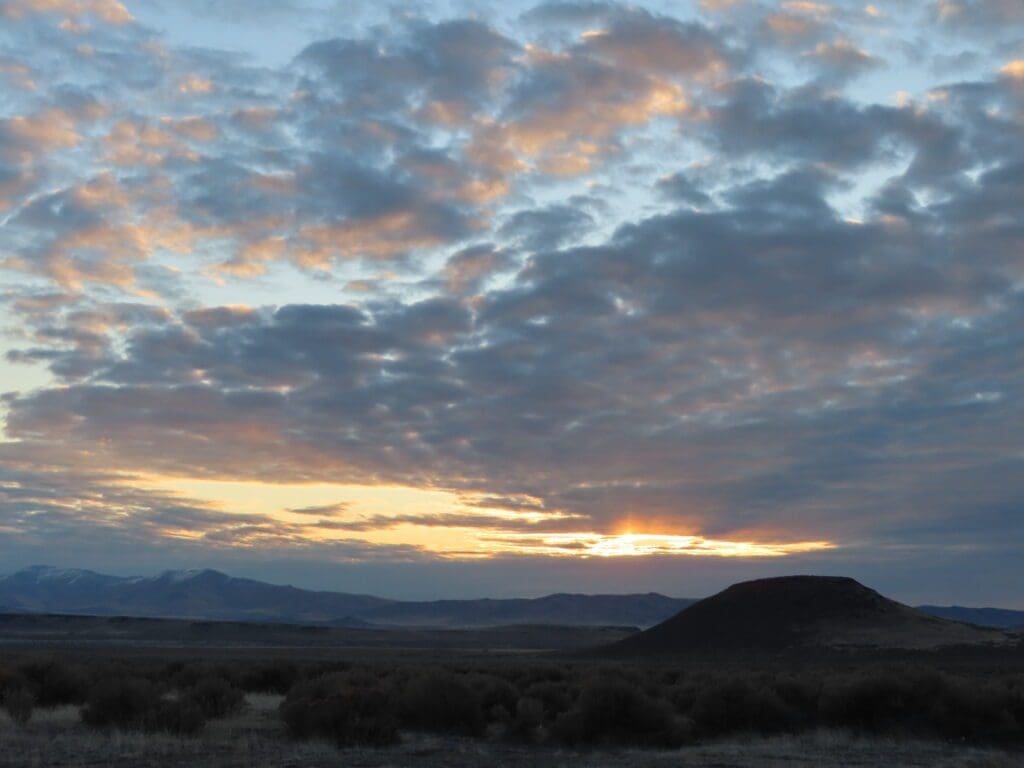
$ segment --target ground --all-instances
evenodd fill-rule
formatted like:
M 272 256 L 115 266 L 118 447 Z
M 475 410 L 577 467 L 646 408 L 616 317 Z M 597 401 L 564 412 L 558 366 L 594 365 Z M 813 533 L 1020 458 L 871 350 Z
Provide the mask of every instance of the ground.
M 834 730 L 795 737 L 755 738 L 694 746 L 668 751 L 615 750 L 587 751 L 532 747 L 431 735 L 405 734 L 401 744 L 383 749 L 337 749 L 327 743 L 287 741 L 275 712 L 281 697 L 251 694 L 243 711 L 232 718 L 209 723 L 203 735 L 193 738 L 115 732 L 99 734 L 80 725 L 76 706 L 37 711 L 29 726 L 20 729 L 0 714 L 0 768 L 85 768 L 89 766 L 130 766 L 134 768 L 215 768 L 325 768 L 339 766 L 377 768 L 410 766 L 468 768 L 472 766 L 523 768 L 618 768 L 660 767 L 769 768 L 788 766 L 838 767 L 1013 768 L 1022 764 L 1022 754 L 932 742 L 860 738 Z

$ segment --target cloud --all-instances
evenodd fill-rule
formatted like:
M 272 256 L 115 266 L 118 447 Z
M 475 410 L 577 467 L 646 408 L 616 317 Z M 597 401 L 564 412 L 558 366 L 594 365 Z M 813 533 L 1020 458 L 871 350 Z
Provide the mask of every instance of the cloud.
M 596 223 L 590 214 L 571 205 L 561 205 L 555 204 L 542 209 L 517 211 L 501 226 L 500 235 L 519 241 L 528 250 L 552 250 L 567 242 L 578 241 Z
M 581 48 L 568 52 L 533 49 L 527 55 L 528 73 L 513 89 L 496 122 L 481 127 L 468 151 L 471 160 L 497 173 L 533 169 L 555 176 L 572 176 L 584 173 L 601 164 L 606 157 L 617 152 L 620 133 L 627 128 L 644 125 L 659 118 L 680 118 L 688 112 L 690 106 L 683 86 L 675 81 L 619 66 L 588 54 L 585 43 Z
M 292 514 L 313 516 L 327 518 L 331 518 L 340 516 L 344 514 L 350 509 L 351 505 L 346 502 L 338 502 L 328 505 L 320 505 L 297 508 L 289 508 L 287 511 Z
M 1009 0 L 935 0 L 932 5 L 933 12 L 942 24 L 983 27 L 1015 26 L 1024 23 L 1024 11 L 1019 3 Z
M 852 101 L 814 87 L 804 87 L 781 92 L 770 84 L 756 79 L 733 81 L 723 88 L 724 101 L 709 110 L 709 140 L 717 142 L 723 151 L 747 153 L 826 164 L 831 167 L 853 169 L 884 160 L 893 163 L 909 157 L 905 173 L 921 184 L 942 184 L 952 175 L 971 167 L 970 147 L 965 144 L 961 125 L 944 119 L 940 112 L 933 112 L 911 105 L 893 107 L 876 104 L 861 106 Z
M 294 14 L 313 12 L 316 6 L 301 0 L 151 0 L 159 8 L 185 8 L 191 13 L 225 22 L 237 22 L 241 17 L 263 19 L 272 19 L 278 22 Z
M 512 269 L 513 264 L 509 256 L 489 243 L 460 250 L 448 258 L 441 273 L 443 284 L 449 292 L 459 295 L 477 293 L 493 275 Z
M 181 559 L 245 550 L 272 559 L 408 562 L 427 569 L 430 555 L 417 543 L 371 544 L 374 531 L 394 542 L 410 531 L 465 526 L 525 552 L 606 548 L 625 529 L 671 542 L 837 542 L 840 548 L 812 563 L 860 564 L 941 556 L 956 544 L 1003 561 L 1020 487 L 1021 284 L 1024 96 L 1011 39 L 1017 4 L 953 1 L 868 15 L 860 3 L 733 4 L 690 18 L 617 3 L 545 3 L 518 16 L 472 18 L 429 7 L 376 26 L 354 20 L 332 38 L 311 28 L 285 65 L 268 65 L 243 34 L 232 52 L 179 44 L 101 2 L 8 2 L 0 71 L 11 87 L 0 115 L 0 306 L 6 386 L 0 514 L 8 552 L 82 538 L 93 553 L 172 546 Z M 147 487 L 153 476 L 235 481 L 387 485 L 450 492 L 459 504 L 441 514 L 410 508 L 392 514 L 339 504 L 282 505 L 280 519 Z M 290 25 L 305 6 L 262 4 L 252 14 Z M 187 11 L 231 23 L 229 8 L 193 2 Z M 930 69 L 939 47 L 958 57 L 952 76 Z M 909 92 L 888 92 L 897 68 Z
M 33 14 L 52 14 L 61 15 L 68 19 L 75 19 L 80 16 L 88 16 L 112 25 L 123 25 L 132 22 L 133 18 L 125 6 L 117 0 L 7 0 L 0 11 L 3 15 L 17 19 Z
M 671 199 L 697 206 L 710 203 L 711 199 L 689 175 L 683 172 L 678 172 L 658 179 L 655 186 L 662 194 Z
M 804 55 L 813 62 L 815 67 L 821 74 L 821 79 L 840 83 L 854 78 L 870 70 L 882 66 L 881 60 L 858 47 L 850 41 L 841 38 L 828 42 L 818 43 L 812 50 Z
M 782 44 L 789 44 L 812 40 L 824 34 L 829 26 L 830 7 L 822 3 L 787 2 L 782 4 L 781 9 L 763 16 L 762 25 L 764 34 Z
M 606 17 L 606 28 L 553 50 L 518 41 L 477 20 L 413 21 L 361 37 L 320 40 L 303 49 L 289 68 L 275 72 L 256 69 L 239 56 L 203 49 L 171 51 L 137 24 L 119 33 L 87 28 L 73 46 L 42 27 L 32 32 L 65 52 L 64 71 L 90 47 L 86 62 L 74 64 L 80 77 L 117 82 L 121 91 L 104 107 L 69 92 L 53 95 L 57 104 L 40 112 L 6 118 L 0 126 L 0 150 L 14 166 L 58 168 L 57 158 L 75 152 L 76 174 L 60 174 L 49 187 L 50 202 L 77 197 L 89 175 L 126 192 L 114 205 L 93 207 L 94 222 L 56 212 L 44 223 L 37 199 L 9 200 L 18 225 L 8 266 L 47 276 L 68 288 L 100 283 L 128 288 L 162 252 L 222 254 L 206 272 L 221 278 L 255 278 L 286 260 L 304 269 L 327 271 L 339 263 L 367 260 L 401 261 L 432 250 L 461 245 L 492 222 L 496 209 L 526 177 L 574 177 L 599 169 L 622 152 L 626 135 L 663 118 L 677 119 L 690 113 L 691 91 L 722 75 L 737 58 L 712 29 L 639 11 L 616 9 Z M 161 93 L 166 107 L 161 115 L 116 108 L 117 100 L 133 104 L 144 91 Z M 7 191 L 25 194 L 31 181 L 26 170 L 6 184 Z
M 35 162 L 38 155 L 58 149 L 76 146 L 81 139 L 73 117 L 61 109 L 51 109 L 35 115 L 19 115 L 0 121 L 0 140 L 3 144 L 6 157 L 22 166 Z
M 286 523 L 266 515 L 243 514 L 184 497 L 131 488 L 132 476 L 71 471 L 50 464 L 38 456 L 29 464 L 23 451 L 15 455 L 0 447 L 4 462 L 0 475 L 0 549 L 8 556 L 38 558 L 45 552 L 86 563 L 116 560 L 118 551 L 139 554 L 138 568 L 155 557 L 181 558 L 197 563 L 217 552 L 229 557 L 248 552 L 250 557 L 298 557 L 307 561 L 338 564 L 374 559 L 379 562 L 413 562 L 424 558 L 417 547 L 377 544 L 350 538 L 314 539 L 309 534 L 317 529 L 316 523 Z
M 999 71 L 1000 75 L 1016 83 L 1024 80 L 1024 59 L 1015 59 L 1002 66 Z
M 619 6 L 615 3 L 596 0 L 574 2 L 570 0 L 545 0 L 523 14 L 523 20 L 535 23 L 565 22 L 590 22 L 603 19 L 617 11 Z
M 112 177 L 102 177 L 62 191 L 37 197 L 14 214 L 8 222 L 6 240 L 13 245 L 13 255 L 6 260 L 6 266 L 44 274 L 65 288 L 76 288 L 86 281 L 98 281 L 115 285 L 128 285 L 133 279 L 131 264 L 145 258 L 154 233 L 128 218 L 128 197 Z
M 519 46 L 482 22 L 471 20 L 459 20 L 432 24 L 413 24 L 405 40 L 399 39 L 387 48 L 368 40 L 336 39 L 314 43 L 300 54 L 297 61 L 320 75 L 343 100 L 346 110 L 358 109 L 364 112 L 389 112 L 403 107 L 417 110 L 422 116 L 464 121 L 485 103 L 512 66 L 512 58 Z
M 935 216 L 949 228 L 937 236 L 931 215 L 893 225 L 884 217 L 863 224 L 840 219 L 825 197 L 837 182 L 834 176 L 809 167 L 735 186 L 722 196 L 728 207 L 705 211 L 681 210 L 623 227 L 602 245 L 536 253 L 511 286 L 486 293 L 472 315 L 458 301 L 443 299 L 366 310 L 351 306 L 291 306 L 253 311 L 213 310 L 151 321 L 150 330 L 129 330 L 119 352 L 91 359 L 74 350 L 52 362 L 85 375 L 79 383 L 11 400 L 8 432 L 26 442 L 59 438 L 63 446 L 90 446 L 92 461 L 123 470 L 234 477 L 356 481 L 364 477 L 495 494 L 528 493 L 550 509 L 584 516 L 605 531 L 632 508 L 671 531 L 734 539 L 754 532 L 763 537 L 812 523 L 824 538 L 870 535 L 873 508 L 886 507 L 889 521 L 933 505 L 928 456 L 974 422 L 977 439 L 947 452 L 943 472 L 1003 464 L 1003 409 L 1019 372 L 1009 358 L 977 357 L 971 350 L 998 327 L 1012 349 L 1020 303 L 1013 295 L 1014 242 L 992 233 L 985 262 L 933 262 L 937 247 L 969 231 L 984 199 L 1004 207 L 1014 195 L 1016 174 L 990 172 L 953 204 L 936 202 Z M 970 512 L 946 497 L 952 519 Z M 821 505 L 848 512 L 822 518 Z
M 612 15 L 607 29 L 590 30 L 583 34 L 582 48 L 621 67 L 647 73 L 675 76 L 702 77 L 721 74 L 732 66 L 735 55 L 713 31 L 698 22 L 683 23 L 674 19 L 658 16 L 638 9 L 631 12 L 622 12 Z

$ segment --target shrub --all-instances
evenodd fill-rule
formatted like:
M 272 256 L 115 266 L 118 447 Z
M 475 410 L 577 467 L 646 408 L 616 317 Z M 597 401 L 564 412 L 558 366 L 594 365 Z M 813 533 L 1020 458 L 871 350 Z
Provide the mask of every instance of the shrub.
M 484 712 L 479 696 L 455 673 L 438 670 L 434 670 L 414 676 L 408 681 L 402 694 L 402 711 L 406 722 L 413 727 L 433 731 L 460 733 L 468 735 L 479 735 L 483 732 L 485 724 Z
M 90 692 L 86 702 L 80 713 L 82 721 L 87 725 L 98 728 L 130 728 L 141 727 L 147 714 L 156 707 L 160 699 L 155 687 L 147 680 L 139 678 L 119 678 L 100 681 Z
M 246 671 L 241 677 L 240 685 L 243 690 L 250 692 L 264 692 L 284 694 L 294 685 L 299 678 L 298 668 L 292 663 L 282 660 L 275 660 L 268 663 L 259 665 Z
M 546 719 L 553 720 L 560 714 L 568 710 L 572 704 L 573 698 L 568 685 L 563 682 L 544 681 L 534 683 L 526 689 L 524 695 L 538 700 L 542 702 Z
M 682 683 L 677 683 L 668 687 L 665 692 L 665 697 L 674 707 L 678 712 L 687 712 L 691 711 L 695 703 L 701 687 L 690 680 L 689 682 Z
M 908 712 L 917 716 L 921 713 L 909 704 L 907 688 L 896 674 L 865 673 L 827 681 L 822 693 L 820 708 L 824 721 L 831 725 L 871 732 L 889 731 L 901 726 L 906 727 Z
M 668 702 L 649 697 L 633 685 L 623 680 L 589 682 L 583 689 L 575 705 L 555 721 L 553 732 L 555 737 L 569 744 L 595 744 L 611 743 L 667 747 L 678 746 L 687 740 L 689 734 L 686 722 L 677 718 Z
M 176 735 L 184 735 L 189 736 L 197 734 L 205 728 L 206 718 L 201 708 L 192 702 L 185 700 L 170 700 L 160 699 L 145 714 L 141 721 L 141 729 L 150 732 L 164 732 Z
M 691 711 L 691 715 L 699 732 L 709 735 L 716 736 L 728 733 L 747 732 L 774 733 L 790 729 L 795 721 L 794 715 L 776 693 L 764 688 L 756 688 L 745 680 L 733 680 L 722 683 L 711 683 L 699 691 Z
M 0 666 L 0 698 L 8 691 L 17 690 L 28 687 L 28 682 L 22 673 L 12 667 L 4 666 Z
M 529 728 L 540 726 L 544 721 L 545 712 L 543 703 L 539 700 L 531 697 L 523 697 L 517 702 L 516 709 L 516 722 L 522 726 Z
M 122 730 L 162 731 L 176 734 L 189 735 L 197 733 L 204 727 L 206 719 L 200 705 L 188 700 L 167 700 L 161 697 L 157 688 L 146 679 L 129 677 L 103 680 L 94 686 L 80 712 L 81 719 L 85 724 L 95 728 L 114 728 Z
M 239 710 L 244 702 L 244 694 L 222 678 L 216 677 L 210 677 L 202 680 L 184 694 L 183 699 L 191 706 L 197 709 L 205 719 L 216 719 L 225 717 Z
M 297 739 L 319 738 L 331 741 L 339 746 L 360 745 L 383 745 L 394 743 L 398 738 L 398 724 L 391 712 L 390 702 L 384 691 L 373 688 L 354 689 L 343 675 L 335 674 L 295 685 L 280 706 L 279 712 L 289 735 Z
M 29 682 L 35 692 L 36 704 L 41 707 L 46 708 L 70 704 L 80 704 L 85 701 L 91 682 L 88 674 L 80 667 L 67 664 L 57 660 L 34 661 L 23 664 L 20 668 L 21 675 Z
M 818 715 L 818 706 L 821 693 L 821 681 L 815 678 L 803 679 L 790 676 L 775 680 L 771 684 L 771 689 L 779 698 L 788 711 L 792 726 L 797 728 L 812 726 L 816 723 Z
M 231 684 L 233 680 L 232 671 L 223 665 L 215 665 L 207 663 L 187 663 L 177 664 L 173 662 L 165 666 L 165 671 L 169 676 L 168 681 L 172 687 L 183 689 L 191 689 L 207 679 L 221 679 Z
M 948 738 L 954 738 L 959 740 L 995 742 L 1024 740 L 1024 721 L 1019 721 L 1015 715 L 1015 696 L 1008 688 L 991 684 L 970 684 L 963 680 L 946 679 L 940 694 L 932 696 L 926 710 L 928 726 L 932 733 Z
M 904 672 L 864 673 L 840 678 L 827 684 L 822 696 L 821 707 L 823 718 L 827 723 L 869 732 L 902 733 L 977 741 L 1024 741 L 1024 724 L 1016 715 L 1022 703 L 1022 696 L 1007 686 L 969 681 L 931 672 Z
M 35 700 L 31 692 L 24 688 L 7 690 L 3 697 L 3 708 L 13 722 L 20 726 L 25 726 L 30 720 L 34 711 Z
M 465 682 L 473 690 L 484 712 L 489 713 L 502 710 L 508 713 L 515 711 L 519 696 L 518 691 L 507 681 L 494 675 L 484 674 L 471 675 Z
M 545 712 L 543 703 L 538 699 L 530 697 L 522 697 L 517 702 L 514 716 L 509 723 L 505 732 L 511 738 L 533 742 L 538 741 L 541 735 L 541 729 L 545 721 Z

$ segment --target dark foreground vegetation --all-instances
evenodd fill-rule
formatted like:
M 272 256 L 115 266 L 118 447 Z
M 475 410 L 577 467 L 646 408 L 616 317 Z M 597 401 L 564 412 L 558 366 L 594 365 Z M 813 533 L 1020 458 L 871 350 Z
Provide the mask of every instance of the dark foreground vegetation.
M 746 666 L 711 664 L 634 665 L 550 660 L 542 658 L 427 662 L 412 658 L 352 661 L 260 659 L 159 661 L 149 658 L 120 659 L 50 655 L 8 655 L 0 664 L 0 698 L 12 722 L 26 727 L 38 710 L 70 705 L 78 708 L 81 727 L 95 730 L 193 735 L 244 706 L 246 694 L 277 694 L 281 736 L 298 741 L 315 740 L 341 746 L 394 744 L 408 733 L 434 733 L 501 743 L 581 748 L 621 747 L 670 748 L 750 735 L 797 734 L 818 729 L 838 729 L 853 733 L 998 746 L 1016 750 L 1024 746 L 1024 670 L 1018 667 L 945 669 L 918 661 L 801 665 L 793 663 Z

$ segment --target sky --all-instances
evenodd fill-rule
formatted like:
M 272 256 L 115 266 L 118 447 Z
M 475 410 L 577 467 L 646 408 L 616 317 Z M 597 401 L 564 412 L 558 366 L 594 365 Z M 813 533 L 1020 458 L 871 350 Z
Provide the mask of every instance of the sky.
M 0 0 L 0 562 L 6 571 L 36 563 L 147 575 L 171 568 L 209 567 L 269 581 L 409 598 L 541 595 L 552 592 L 648 592 L 700 597 L 742 579 L 793 573 L 847 574 L 905 601 L 1024 607 L 1024 2 L 1009 0 L 562 2 L 259 0 Z

